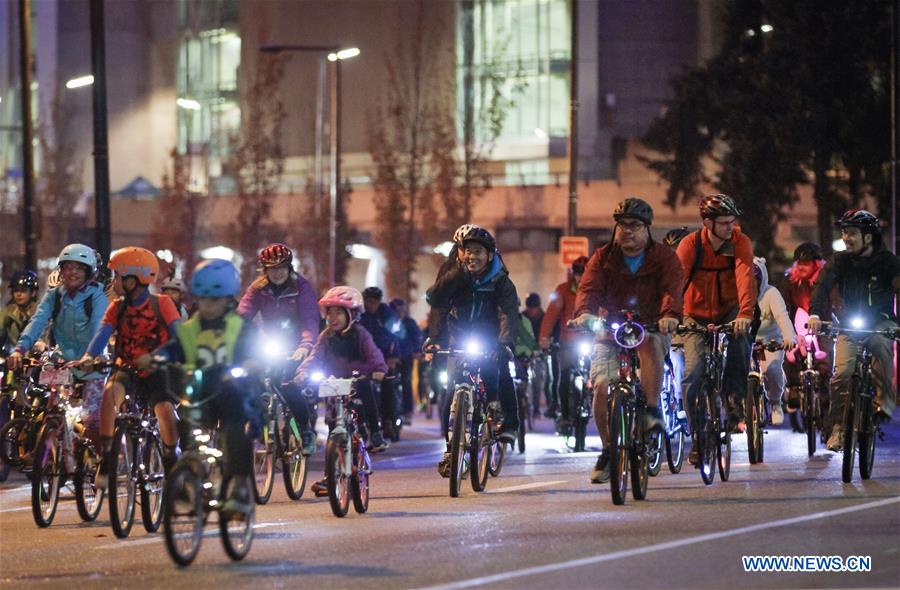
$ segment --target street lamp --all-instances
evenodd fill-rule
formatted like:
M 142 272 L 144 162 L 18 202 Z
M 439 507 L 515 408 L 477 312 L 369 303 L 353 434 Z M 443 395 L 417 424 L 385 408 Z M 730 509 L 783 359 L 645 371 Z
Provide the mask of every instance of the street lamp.
M 328 280 L 329 286 L 334 286 L 336 282 L 337 242 L 337 219 L 340 173 L 340 65 L 341 61 L 360 55 L 360 50 L 356 47 L 342 49 L 336 46 L 294 45 L 267 45 L 261 47 L 260 51 L 270 53 L 278 53 L 286 51 L 313 52 L 325 55 L 331 65 L 332 71 L 330 83 L 330 153 L 331 167 L 329 195 L 330 199 L 329 216 L 329 257 Z

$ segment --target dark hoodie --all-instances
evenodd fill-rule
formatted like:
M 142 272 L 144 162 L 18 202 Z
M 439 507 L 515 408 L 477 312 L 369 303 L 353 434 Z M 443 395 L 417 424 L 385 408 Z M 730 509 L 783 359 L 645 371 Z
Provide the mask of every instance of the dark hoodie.
M 877 249 L 871 256 L 854 255 L 847 252 L 836 252 L 819 274 L 815 284 L 810 307 L 810 315 L 817 315 L 824 320 L 828 320 L 827 311 L 829 296 L 836 287 L 837 299 L 834 303 L 833 314 L 843 323 L 849 317 L 860 315 L 873 323 L 882 319 L 896 319 L 893 310 L 894 294 L 900 290 L 900 259 L 882 246 Z

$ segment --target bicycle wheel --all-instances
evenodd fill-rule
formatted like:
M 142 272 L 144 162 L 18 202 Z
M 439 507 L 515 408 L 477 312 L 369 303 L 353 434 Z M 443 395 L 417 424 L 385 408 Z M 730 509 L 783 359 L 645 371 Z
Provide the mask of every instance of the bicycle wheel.
M 143 466 L 143 480 L 140 489 L 140 496 L 142 519 L 142 524 L 147 532 L 156 532 L 161 523 L 164 504 L 165 470 L 163 461 L 161 441 L 154 436 L 147 436 L 144 443 L 140 445 L 141 451 L 140 455 Z
M 860 412 L 858 442 L 859 450 L 859 472 L 861 479 L 866 480 L 870 479 L 873 467 L 876 435 L 873 416 L 873 405 L 871 397 L 864 397 L 860 399 Z
M 680 472 L 683 465 L 685 436 L 683 426 L 677 415 L 677 401 L 672 390 L 667 390 L 661 393 L 661 400 L 665 407 L 663 414 L 666 421 L 666 433 L 664 441 L 668 466 L 671 473 L 676 474 Z
M 0 431 L 0 458 L 6 466 L 19 467 L 24 464 L 22 458 L 31 450 L 28 441 L 28 421 L 24 418 L 14 418 L 5 424 Z
M 709 382 L 704 381 L 701 386 L 697 402 L 697 414 L 694 425 L 696 432 L 696 440 L 698 448 L 698 466 L 703 482 L 707 485 L 711 485 L 715 479 L 718 432 L 718 428 L 713 418 L 714 404 L 711 395 Z
M 100 457 L 92 443 L 82 440 L 78 445 L 76 453 L 76 470 L 74 478 L 76 505 L 79 515 L 86 522 L 94 521 L 100 512 L 106 492 L 105 488 L 98 488 L 95 483 L 100 461 Z
M 484 491 L 489 473 L 492 451 L 492 432 L 489 431 L 489 425 L 484 422 L 479 423 L 477 418 L 473 420 L 473 430 L 472 441 L 469 460 L 470 464 L 470 480 L 474 491 L 479 492 Z
M 134 476 L 134 462 L 135 454 L 134 441 L 129 434 L 126 423 L 119 423 L 116 428 L 110 451 L 110 463 L 108 467 L 110 521 L 115 535 L 120 538 L 126 538 L 130 533 L 134 520 L 136 488 L 136 482 Z
M 651 433 L 648 448 L 649 455 L 648 458 L 648 472 L 650 476 L 654 477 L 658 475 L 661 469 L 663 461 L 665 440 L 665 435 L 656 431 Z
M 573 452 L 584 452 L 586 447 L 586 438 L 588 422 L 588 419 L 580 415 L 580 411 L 574 420 L 574 439 L 575 439 Z
M 525 442 L 526 426 L 524 421 L 520 418 L 520 422 L 519 427 L 517 431 L 517 447 L 520 454 L 524 453 L 526 448 L 525 446 Z
M 465 389 L 459 387 L 454 394 L 453 407 L 455 411 L 451 417 L 453 422 L 450 440 L 450 497 L 458 497 L 461 490 L 461 483 L 465 475 L 466 449 L 466 437 L 467 395 Z
M 248 513 L 235 513 L 227 514 L 220 511 L 219 523 L 220 535 L 224 549 L 230 558 L 235 561 L 240 561 L 247 555 L 252 545 L 255 514 L 252 504 Z M 222 487 L 221 498 L 228 498 L 230 494 L 230 487 L 237 485 L 244 485 L 252 487 L 251 483 L 246 480 L 242 481 L 231 478 L 224 482 Z
M 302 451 L 302 442 L 296 429 L 296 421 L 291 417 L 282 449 L 282 473 L 287 495 L 293 500 L 298 500 L 302 498 L 306 483 L 309 465 L 308 458 Z
M 325 470 L 327 482 L 328 495 L 332 511 L 336 517 L 345 517 L 348 511 L 350 499 L 348 475 L 345 470 L 345 441 L 335 436 L 330 436 L 326 444 L 325 461 Z
M 62 459 L 61 423 L 57 420 L 50 419 L 42 428 L 36 449 L 32 475 L 32 511 L 35 522 L 39 527 L 48 527 L 52 522 L 55 516 L 58 504 L 60 486 L 64 477 Z
M 806 432 L 808 449 L 808 456 L 813 456 L 816 450 L 817 445 L 816 440 L 817 433 L 816 424 L 818 420 L 818 414 L 816 404 L 815 388 L 811 383 L 807 382 L 804 387 L 804 401 L 803 405 L 804 423 Z
M 644 500 L 646 497 L 649 479 L 649 446 L 646 434 L 642 432 L 643 427 L 637 429 L 633 434 L 634 438 L 629 454 L 630 471 L 632 488 L 632 495 L 635 500 Z M 640 413 L 634 416 L 634 424 L 643 424 L 643 417 Z
M 628 481 L 628 466 L 630 421 L 623 404 L 623 400 L 631 393 L 627 387 L 619 385 L 610 391 L 612 406 L 609 413 L 610 423 L 610 485 L 613 504 L 622 506 L 626 501 Z
M 760 395 L 760 379 L 756 376 L 749 376 L 748 380 L 747 395 L 745 399 L 746 430 L 747 444 L 750 465 L 760 462 L 760 449 L 762 441 L 763 432 L 762 417 L 759 411 L 759 405 L 757 402 Z
M 843 421 L 843 444 L 842 481 L 849 484 L 852 480 L 858 436 L 857 427 L 859 423 L 859 394 L 862 384 L 860 378 L 855 375 L 851 379 L 850 388 L 845 403 Z
M 725 482 L 729 480 L 731 461 L 731 432 L 728 427 L 727 416 L 727 412 L 721 404 L 715 404 L 719 411 L 719 416 L 717 434 L 716 456 L 718 464 L 718 469 L 721 481 Z
M 253 441 L 253 456 L 254 484 L 253 489 L 255 500 L 258 504 L 266 504 L 270 499 L 274 485 L 274 454 L 277 446 L 275 437 L 277 430 L 276 420 L 271 415 L 267 415 L 262 434 Z M 268 411 L 272 411 L 270 405 Z
M 187 566 L 194 560 L 200 548 L 205 520 L 204 503 L 204 489 L 199 464 L 191 459 L 182 459 L 173 467 L 166 481 L 166 490 L 163 496 L 165 504 L 163 523 L 163 529 L 166 547 L 171 558 L 180 566 Z
M 353 503 L 355 511 L 360 514 L 366 513 L 368 509 L 370 493 L 369 490 L 369 475 L 371 467 L 368 454 L 365 448 L 364 441 L 360 438 L 356 438 L 353 443 L 354 450 L 353 467 L 353 474 L 350 479 L 350 486 Z

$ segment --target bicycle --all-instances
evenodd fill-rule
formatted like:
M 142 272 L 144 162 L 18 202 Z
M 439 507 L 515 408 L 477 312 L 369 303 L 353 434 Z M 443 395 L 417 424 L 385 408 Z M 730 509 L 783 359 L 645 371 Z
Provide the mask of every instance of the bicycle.
M 666 354 L 663 383 L 660 394 L 659 407 L 666 426 L 664 441 L 667 463 L 671 473 L 676 474 L 680 472 L 683 466 L 685 442 L 685 435 L 687 423 L 682 401 L 676 394 L 677 389 L 675 372 L 671 354 Z M 683 346 L 679 344 L 674 344 L 671 349 L 677 349 Z M 651 468 L 651 476 L 654 470 Z
M 491 469 L 498 473 L 502 465 L 503 444 L 497 436 L 500 424 L 498 403 L 487 403 L 487 395 L 481 375 L 481 363 L 492 355 L 484 351 L 476 341 L 470 341 L 465 350 L 457 349 L 431 351 L 435 354 L 457 359 L 449 416 L 450 451 L 450 474 L 449 491 L 451 497 L 459 497 L 462 481 L 468 472 L 473 490 L 477 492 L 484 491 Z
M 527 430 L 533 430 L 533 419 L 531 411 L 531 400 L 528 392 L 529 384 L 532 378 L 531 358 L 526 356 L 518 356 L 514 361 L 510 361 L 510 373 L 514 381 L 517 400 L 517 406 L 519 421 L 519 426 L 517 430 L 517 446 L 520 454 L 525 452 L 525 435 Z
M 842 421 L 843 433 L 842 481 L 846 483 L 851 483 L 856 453 L 859 453 L 859 472 L 861 479 L 866 480 L 871 478 L 874 461 L 875 439 L 884 437 L 879 423 L 875 419 L 875 390 L 872 365 L 873 356 L 868 346 L 868 338 L 863 338 L 857 344 L 855 369 L 850 381 L 850 387 L 845 401 Z M 830 322 L 823 322 L 822 335 L 836 336 L 841 334 L 851 337 L 861 337 L 875 335 L 880 335 L 893 340 L 900 340 L 900 329 L 874 330 L 859 328 L 842 328 L 834 325 Z
M 609 394 L 608 398 L 610 434 L 610 483 L 612 499 L 615 505 L 622 505 L 626 502 L 629 472 L 631 477 L 632 495 L 635 500 L 646 500 L 650 463 L 659 460 L 660 448 L 658 443 L 661 433 L 655 430 L 646 431 L 644 418 L 647 406 L 643 388 L 637 375 L 639 364 L 637 350 L 649 329 L 639 324 L 636 312 L 623 311 L 624 322 L 611 324 L 613 339 L 619 349 L 620 378 L 609 384 Z
M 828 414 L 829 402 L 827 396 L 819 395 L 824 389 L 822 382 L 822 374 L 817 368 L 816 363 L 826 356 L 824 352 L 817 356 L 815 343 L 816 335 L 808 333 L 804 336 L 806 354 L 803 359 L 804 367 L 801 373 L 801 381 L 802 395 L 800 399 L 800 406 L 807 443 L 808 456 L 814 456 L 817 445 L 816 439 L 818 430 L 824 440 L 826 430 L 826 418 Z
M 765 359 L 765 351 L 772 352 L 785 349 L 790 347 L 778 341 L 771 340 L 766 343 L 755 341 L 752 348 L 751 361 L 751 367 L 748 377 L 747 395 L 745 399 L 745 406 L 747 445 L 750 464 L 762 463 L 764 459 L 764 443 L 765 427 L 771 416 L 771 412 L 763 375 L 761 364 Z
M 0 429 L 0 461 L 9 468 L 15 467 L 24 473 L 31 473 L 32 463 L 40 429 L 51 391 L 37 383 L 41 361 L 34 357 L 27 356 L 22 359 L 22 368 L 18 371 L 5 370 L 1 395 L 8 400 L 12 418 Z M 6 359 L 2 359 L 4 370 Z
M 717 467 L 722 482 L 728 481 L 730 475 L 731 455 L 731 433 L 728 427 L 726 414 L 727 410 L 722 391 L 724 375 L 725 362 L 730 335 L 733 331 L 733 322 L 722 325 L 696 326 L 679 325 L 677 330 L 679 334 L 694 333 L 704 336 L 707 352 L 702 377 L 694 411 L 692 428 L 697 444 L 699 461 L 698 466 L 703 482 L 710 486 L 714 480 Z
M 184 431 L 191 434 L 182 440 L 185 451 L 173 467 L 166 481 L 163 531 L 167 550 L 171 558 L 180 566 L 186 566 L 193 562 L 199 552 L 204 528 L 212 513 L 217 513 L 221 540 L 228 556 L 235 561 L 243 559 L 252 546 L 255 514 L 252 504 L 249 512 L 226 513 L 222 510 L 234 484 L 253 487 L 249 481 L 241 482 L 224 478 L 223 471 L 222 452 L 218 448 L 218 434 L 215 421 L 208 415 L 207 404 L 217 397 L 217 393 L 202 399 L 194 399 L 194 393 L 202 391 L 203 375 L 209 375 L 211 368 L 187 372 L 189 384 L 184 388 L 179 407 L 181 417 L 184 422 Z

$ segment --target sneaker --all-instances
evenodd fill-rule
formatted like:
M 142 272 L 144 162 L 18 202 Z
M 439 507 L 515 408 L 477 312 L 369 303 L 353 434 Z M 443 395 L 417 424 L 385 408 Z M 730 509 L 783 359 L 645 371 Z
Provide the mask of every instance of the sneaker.
M 316 432 L 308 430 L 301 433 L 302 445 L 302 454 L 308 456 L 313 455 L 316 451 Z
M 842 450 L 843 438 L 843 432 L 840 425 L 833 425 L 832 432 L 826 444 L 827 449 L 833 452 L 839 452 Z
M 367 448 L 372 454 L 376 453 L 381 452 L 385 450 L 389 447 L 389 443 L 385 440 L 381 432 L 376 430 L 372 435 L 369 444 Z
M 254 504 L 254 500 L 248 486 L 246 485 L 236 485 L 232 487 L 231 492 L 222 509 L 223 515 L 227 517 L 238 515 L 246 515 L 250 513 Z
M 773 426 L 779 426 L 783 424 L 784 420 L 784 413 L 780 403 L 777 403 L 772 406 L 771 422 Z
M 316 497 L 325 497 L 328 495 L 328 491 L 327 478 L 322 479 L 314 482 L 310 489 Z
M 547 418 L 556 418 L 558 414 L 558 404 L 552 403 L 545 412 L 544 416 Z
M 644 423 L 645 431 L 649 433 L 654 430 L 661 432 L 665 432 L 665 423 L 658 407 L 648 407 L 644 414 Z
M 610 478 L 610 459 L 608 449 L 603 449 L 596 462 L 594 467 L 591 472 L 590 480 L 592 484 L 602 484 L 608 482 Z
M 728 426 L 732 433 L 743 434 L 746 430 L 746 420 L 742 401 L 740 402 L 736 402 L 732 408 L 728 416 Z
M 442 478 L 450 478 L 451 462 L 451 456 L 450 452 L 445 452 L 442 457 L 438 464 L 438 471 Z

